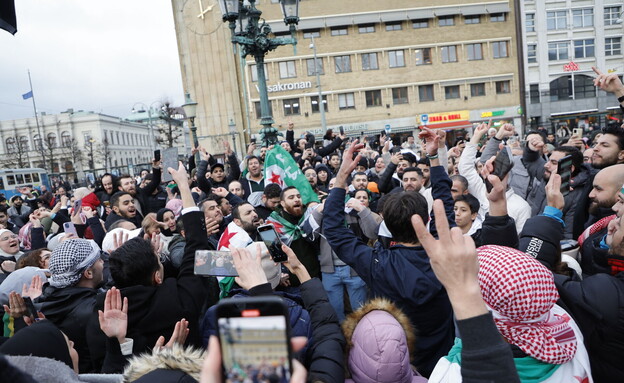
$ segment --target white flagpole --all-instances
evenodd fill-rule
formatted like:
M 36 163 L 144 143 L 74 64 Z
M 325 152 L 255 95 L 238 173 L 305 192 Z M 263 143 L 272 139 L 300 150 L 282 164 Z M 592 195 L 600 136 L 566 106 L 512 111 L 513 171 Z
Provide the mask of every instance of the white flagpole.
M 41 152 L 42 157 L 42 161 L 44 169 L 46 168 L 46 162 L 43 147 L 43 137 L 41 134 L 41 129 L 39 124 L 38 117 L 35 100 L 32 84 L 31 77 L 29 69 L 28 68 L 28 73 L 30 89 L 34 112 L 37 128 L 38 134 L 40 139 L 39 144 L 39 148 Z M 35 145 L 37 145 L 37 142 L 35 142 Z

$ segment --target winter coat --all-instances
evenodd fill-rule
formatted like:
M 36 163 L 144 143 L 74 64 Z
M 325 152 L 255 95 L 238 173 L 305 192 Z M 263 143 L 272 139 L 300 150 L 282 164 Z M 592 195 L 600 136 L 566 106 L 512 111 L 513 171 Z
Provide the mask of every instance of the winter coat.
M 32 377 L 33 381 L 51 383 L 121 383 L 123 380 L 121 374 L 82 374 L 78 375 L 69 367 L 65 364 L 56 360 L 48 358 L 28 356 L 6 356 L 9 365 Z M 7 380 L 7 381 L 23 383 L 23 380 Z
M 154 383 L 163 382 L 172 382 L 187 383 L 199 381 L 203 362 L 205 356 L 204 351 L 191 348 L 184 348 L 176 344 L 171 348 L 164 348 L 133 357 L 129 362 L 124 371 L 124 381 L 129 382 L 150 382 Z
M 438 359 L 446 354 L 453 344 L 454 330 L 451 307 L 446 291 L 436 277 L 431 267 L 428 256 L 422 247 L 409 247 L 398 245 L 385 249 L 379 243 L 373 248 L 366 245 L 349 229 L 344 226 L 344 209 L 345 189 L 333 188 L 325 204 L 325 210 L 334 214 L 324 214 L 323 223 L 327 240 L 339 258 L 353 268 L 366 283 L 374 296 L 388 298 L 404 311 L 414 327 L 418 328 L 420 336 L 416 343 L 417 353 L 412 356 L 414 363 L 420 372 L 426 375 L 430 373 Z M 433 191 L 434 198 L 443 198 L 446 207 L 450 204 L 450 209 L 447 214 L 453 215 L 450 182 L 447 175 L 445 186 L 449 191 L 447 196 L 439 194 L 437 190 Z M 433 189 L 439 188 L 434 181 L 439 172 L 445 172 L 441 167 L 432 167 L 431 172 Z M 432 222 L 429 227 L 434 228 L 436 223 Z
M 388 300 L 377 298 L 369 302 L 347 317 L 342 325 L 347 343 L 347 367 L 350 372 L 351 379 L 347 379 L 347 382 L 359 383 L 372 382 L 421 383 L 426 383 L 427 379 L 421 376 L 410 364 L 410 355 L 414 353 L 415 334 L 409 320 L 404 313 Z
M 169 253 L 169 258 L 173 266 L 178 270 L 181 265 L 184 253 L 184 250 L 186 243 L 185 237 L 179 234 L 175 234 L 169 243 L 168 249 Z

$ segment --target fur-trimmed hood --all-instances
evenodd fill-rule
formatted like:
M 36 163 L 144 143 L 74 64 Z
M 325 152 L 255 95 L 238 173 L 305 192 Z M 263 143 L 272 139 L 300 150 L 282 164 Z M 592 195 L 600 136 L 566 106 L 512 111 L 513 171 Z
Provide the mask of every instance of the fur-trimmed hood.
M 381 298 L 375 298 L 347 317 L 341 326 L 347 342 L 347 372 L 356 383 L 371 382 L 395 382 L 408 383 L 426 381 L 410 366 L 410 356 L 414 349 L 416 339 L 412 325 L 406 315 L 389 300 Z
M 129 360 L 129 363 L 124 371 L 124 382 L 132 382 L 153 371 L 158 369 L 182 371 L 198 381 L 200 380 L 200 375 L 205 354 L 203 350 L 190 348 L 185 348 L 175 344 L 172 348 L 163 348 L 159 350 L 154 350 L 151 354 L 147 353 L 136 356 Z

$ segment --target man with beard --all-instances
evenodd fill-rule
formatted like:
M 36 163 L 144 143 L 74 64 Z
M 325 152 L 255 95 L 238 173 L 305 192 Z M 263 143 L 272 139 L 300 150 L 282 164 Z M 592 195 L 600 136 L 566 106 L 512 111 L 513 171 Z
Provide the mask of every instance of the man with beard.
M 379 179 L 378 188 L 381 193 L 387 193 L 393 191 L 393 189 L 397 189 L 395 192 L 400 190 L 401 183 L 405 169 L 415 166 L 416 161 L 416 157 L 410 153 L 402 153 L 398 152 L 391 155 L 391 160 L 385 170 L 381 175 Z
M 114 175 L 109 173 L 105 173 L 100 180 L 100 186 L 95 192 L 99 200 L 102 204 L 98 211 L 102 219 L 105 220 L 111 211 L 110 204 L 110 200 L 112 196 L 116 190 L 115 185 L 116 181 Z
M 235 207 L 232 211 L 232 222 L 229 223 L 225 231 L 219 241 L 219 250 L 226 250 L 231 246 L 239 248 L 247 247 L 249 245 L 253 242 L 257 241 L 258 237 L 257 228 L 265 222 L 259 217 L 254 208 L 250 203 L 244 202 Z
M 126 220 L 132 222 L 137 227 L 141 227 L 141 223 L 144 217 L 136 210 L 135 200 L 129 192 L 118 192 L 112 195 L 110 202 L 112 210 L 105 222 L 105 228 L 108 230 L 113 223 L 120 220 Z
M 294 186 L 290 186 L 282 190 L 280 197 L 280 208 L 272 213 L 267 220 L 267 223 L 272 223 L 284 243 L 292 249 L 313 278 L 320 276 L 319 250 L 317 245 L 318 241 L 310 242 L 307 238 L 302 235 L 303 227 L 310 215 L 306 213 L 306 208 L 303 204 L 300 192 Z M 289 274 L 290 285 L 296 287 L 300 285 L 300 282 L 294 274 Z
M 565 206 L 563 212 L 563 219 L 565 223 L 564 237 L 567 239 L 573 239 L 572 232 L 574 225 L 574 219 L 577 202 L 581 196 L 585 186 L 589 179 L 591 173 L 590 168 L 583 163 L 583 156 L 579 149 L 571 146 L 562 146 L 555 149 L 544 166 L 543 182 L 535 180 L 536 183 L 530 192 L 527 201 L 531 207 L 533 216 L 537 215 L 543 212 L 546 205 L 546 197 L 545 186 L 552 174 L 557 172 L 559 160 L 567 156 L 571 156 L 572 163 L 569 194 L 565 196 Z
M 96 372 L 92 368 L 90 355 L 87 344 L 87 323 L 93 313 L 98 289 L 104 282 L 103 278 L 104 262 L 100 256 L 100 249 L 94 241 L 81 239 L 68 239 L 55 248 L 51 255 L 49 269 L 51 275 L 48 286 L 40 299 L 42 303 L 41 312 L 55 325 L 74 343 L 74 347 L 79 354 L 79 373 Z
M 118 190 L 129 193 L 133 197 L 136 209 L 142 215 L 149 213 L 147 200 L 157 188 L 160 184 L 161 180 L 161 176 L 160 161 L 153 160 L 152 164 L 153 168 L 152 172 L 153 176 L 152 180 L 143 188 L 137 188 L 136 181 L 133 177 L 127 174 L 123 175 L 119 178 Z
M 601 273 L 586 277 L 581 281 L 577 278 L 559 274 L 552 274 L 562 300 L 582 331 L 590 361 L 593 378 L 595 383 L 612 382 L 615 376 L 624 376 L 624 366 L 622 362 L 624 355 L 624 273 L 610 274 Z M 520 241 L 520 250 L 524 251 L 528 248 L 539 249 L 533 256 L 553 271 L 558 262 L 559 242 L 562 238 L 563 230 L 561 216 L 564 200 L 559 190 L 560 175 L 553 175 L 547 187 L 548 206 L 555 214 L 534 216 L 526 225 L 527 231 L 522 233 Z M 624 259 L 624 219 L 617 217 L 609 222 L 604 242 L 608 259 L 613 258 Z M 620 172 L 624 172 L 624 165 L 618 165 Z

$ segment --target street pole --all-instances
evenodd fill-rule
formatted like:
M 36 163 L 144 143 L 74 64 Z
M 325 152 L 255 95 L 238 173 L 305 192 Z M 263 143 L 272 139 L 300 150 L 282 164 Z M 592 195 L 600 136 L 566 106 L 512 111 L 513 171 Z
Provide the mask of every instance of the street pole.
M 189 120 L 191 125 L 190 128 L 194 147 L 197 149 L 199 146 L 197 134 L 197 128 L 194 123 L 194 117 L 190 117 Z M 196 167 L 199 163 L 199 153 L 198 151 L 194 154 L 195 161 Z
M 311 35 L 314 60 L 314 67 L 316 78 L 319 101 L 318 100 L 319 104 L 321 120 L 321 124 L 324 131 L 325 131 L 327 127 L 326 125 L 325 108 L 325 104 L 323 100 L 321 85 L 320 74 L 317 61 L 317 50 L 314 38 L 315 37 Z
M 41 133 L 41 129 L 39 124 L 36 106 L 34 94 L 32 87 L 32 83 L 31 78 L 30 71 L 28 70 L 29 83 L 30 87 L 31 95 L 36 122 L 38 134 L 40 138 L 40 145 L 39 145 L 42 157 L 42 160 L 43 168 L 46 169 L 46 164 L 45 155 L 43 147 L 43 141 L 44 139 Z M 53 171 L 53 169 L 50 170 Z

